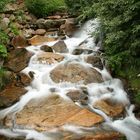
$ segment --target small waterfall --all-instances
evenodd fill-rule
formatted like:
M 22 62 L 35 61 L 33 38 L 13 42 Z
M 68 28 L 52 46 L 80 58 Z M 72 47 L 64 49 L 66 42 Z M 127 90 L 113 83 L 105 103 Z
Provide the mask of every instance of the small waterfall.
M 96 53 L 99 48 L 95 45 L 93 37 L 91 36 L 91 32 L 97 28 L 98 24 L 98 20 L 91 20 L 86 23 L 81 28 L 72 38 L 68 38 L 64 40 L 66 44 L 69 51 L 68 53 L 62 53 L 65 59 L 63 61 L 49 65 L 49 64 L 38 63 L 36 59 L 38 55 L 43 51 L 39 50 L 41 45 L 37 46 L 31 46 L 27 47 L 27 50 L 34 53 L 34 54 L 30 60 L 28 67 L 23 70 L 23 73 L 27 74 L 31 71 L 35 73 L 34 75 L 34 79 L 29 87 L 25 88 L 29 91 L 25 95 L 21 97 L 20 101 L 10 107 L 0 111 L 0 120 L 7 116 L 12 115 L 13 124 L 13 128 L 6 128 L 0 125 L 0 134 L 13 138 L 25 137 L 26 139 L 45 140 L 60 140 L 62 139 L 61 135 L 57 129 L 54 131 L 39 132 L 31 129 L 21 128 L 17 127 L 15 117 L 16 113 L 21 111 L 31 100 L 36 99 L 36 102 L 41 98 L 50 96 L 52 90 L 58 91 L 57 94 L 67 101 L 70 100 L 66 94 L 69 89 L 78 89 L 82 86 L 86 87 L 88 92 L 89 101 L 87 106 L 93 111 L 102 116 L 105 120 L 104 124 L 125 135 L 128 140 L 140 140 L 140 122 L 135 117 L 133 113 L 133 105 L 131 105 L 129 100 L 120 80 L 112 78 L 105 68 L 102 70 L 96 68 L 91 65 L 86 63 L 84 58 L 91 54 L 72 55 L 73 49 L 78 49 L 80 44 L 84 44 L 86 49 L 90 49 Z M 87 68 L 93 68 L 100 72 L 105 82 L 99 83 L 92 83 L 85 85 L 82 81 L 77 83 L 64 82 L 56 83 L 52 80 L 50 76 L 50 72 L 56 67 L 61 64 L 64 64 L 68 62 L 77 63 L 77 62 Z M 114 120 L 105 114 L 104 112 L 93 107 L 93 104 L 97 101 L 103 99 L 110 99 L 111 101 L 123 104 L 125 107 L 125 115 L 117 120 Z M 67 130 L 75 133 L 82 134 L 86 131 L 90 130 L 91 131 L 95 129 L 94 127 L 89 128 L 71 125 L 62 125 L 63 130 Z M 53 46 L 57 41 L 53 42 L 48 42 L 44 44 Z M 81 104 L 77 103 L 80 107 L 85 108 Z M 112 89 L 112 93 L 108 90 L 106 89 Z

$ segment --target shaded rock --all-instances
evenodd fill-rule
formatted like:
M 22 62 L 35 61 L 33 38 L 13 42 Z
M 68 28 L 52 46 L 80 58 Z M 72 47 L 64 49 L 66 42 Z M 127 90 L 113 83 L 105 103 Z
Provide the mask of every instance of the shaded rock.
M 65 19 L 59 19 L 53 20 L 50 19 L 46 20 L 44 24 L 45 28 L 45 29 L 54 28 L 58 28 L 63 24 L 65 23 Z
M 81 91 L 79 90 L 72 90 L 68 92 L 67 95 L 69 97 L 75 102 L 79 102 L 84 105 L 87 104 L 88 98 L 88 96 Z
M 62 61 L 64 59 L 64 55 L 63 57 L 62 55 L 49 52 L 42 52 L 44 53 L 40 53 L 39 56 L 38 54 L 36 60 L 34 61 L 39 61 L 39 63 L 41 63 L 45 64 L 46 63 L 51 64 Z
M 67 47 L 64 41 L 61 40 L 59 41 L 55 44 L 52 46 L 52 49 L 56 52 L 63 53 L 67 53 L 68 51 Z
M 123 137 L 123 135 L 119 134 L 121 133 L 115 132 L 110 131 L 112 132 L 107 131 L 109 132 L 98 132 L 98 133 L 94 135 L 90 135 L 84 136 L 80 138 L 75 139 L 77 140 L 121 140 Z
M 85 67 L 79 63 L 69 63 L 71 62 L 61 65 L 58 66 L 50 72 L 50 75 L 53 81 L 57 83 L 62 82 L 70 82 L 74 83 L 82 81 L 85 83 L 83 84 L 94 83 L 98 83 L 103 82 L 103 80 L 101 74 L 94 69 L 89 67 Z
M 96 104 L 92 105 L 96 108 L 101 110 L 108 115 L 112 117 L 114 117 L 118 116 L 123 112 L 124 108 L 122 104 L 115 104 L 114 102 L 114 104 L 108 101 L 102 100 L 100 100 L 94 103 Z
M 58 28 L 63 24 L 65 23 L 65 19 L 54 19 L 56 20 L 52 19 L 46 19 L 48 20 L 42 19 L 38 19 L 36 22 L 37 27 L 43 29 L 47 29 L 45 30 L 52 28 Z
M 88 49 L 76 49 L 71 53 L 74 55 L 86 54 L 90 54 L 94 52 L 93 51 Z
M 77 29 L 76 24 L 76 19 L 72 18 L 68 18 L 65 23 L 65 28 L 64 26 L 65 30 L 65 34 L 69 36 L 72 36 L 73 34 L 76 30 Z
M 15 48 L 18 47 L 27 47 L 28 46 L 28 42 L 27 42 L 26 38 L 22 37 L 24 36 L 17 35 L 19 36 L 14 37 L 11 42 L 11 43 Z
M 36 35 L 35 36 L 28 40 L 29 44 L 34 45 L 39 45 L 43 43 L 48 42 L 54 41 L 57 39 L 44 36 Z
M 83 109 L 76 105 L 72 102 L 63 100 L 63 99 L 56 95 L 53 95 L 49 97 L 43 97 L 39 99 L 32 99 L 24 108 L 24 109 L 16 114 L 16 124 L 21 125 L 23 125 L 27 127 L 31 127 L 35 129 L 40 131 L 44 131 L 50 128 L 58 127 L 68 123 L 73 124 L 90 127 L 90 126 L 94 126 L 94 125 L 103 121 L 103 118 L 100 116 L 85 109 Z M 7 125 L 11 125 L 11 124 L 10 120 L 7 120 Z
M 9 106 L 13 104 L 19 100 L 21 96 L 25 94 L 27 91 L 27 90 L 22 87 L 18 87 L 13 84 L 9 84 L 11 85 L 7 85 L 4 90 L 0 92 L 0 108 L 4 108 Z
M 88 56 L 85 61 L 88 63 L 93 65 L 93 66 L 98 68 L 102 70 L 103 69 L 103 65 L 101 60 L 100 57 L 91 55 L 92 56 Z
M 4 19 L 0 20 L 0 27 L 2 30 L 6 30 L 7 29 L 10 22 L 9 18 L 2 18 Z
M 53 52 L 53 50 L 50 46 L 46 45 L 44 45 L 40 47 L 40 49 L 46 52 Z
M 17 18 L 13 15 L 15 14 L 11 14 L 9 18 L 10 21 L 13 21 Z
M 30 84 L 32 80 L 29 76 L 23 73 L 20 73 L 18 74 L 20 82 L 23 86 L 27 86 L 30 85 Z
M 28 52 L 25 48 L 18 48 L 12 51 L 11 52 L 8 57 L 6 63 L 5 61 L 4 67 L 6 67 L 6 68 L 11 70 L 15 72 L 18 72 L 24 69 L 24 68 L 28 66 L 28 61 L 29 63 L 30 58 L 32 55 L 32 54 Z
M 46 30 L 44 29 L 37 29 L 35 32 L 36 35 L 44 35 L 46 32 Z
M 44 28 L 45 20 L 46 19 L 41 18 L 36 21 L 36 26 L 37 24 L 38 28 L 43 29 Z

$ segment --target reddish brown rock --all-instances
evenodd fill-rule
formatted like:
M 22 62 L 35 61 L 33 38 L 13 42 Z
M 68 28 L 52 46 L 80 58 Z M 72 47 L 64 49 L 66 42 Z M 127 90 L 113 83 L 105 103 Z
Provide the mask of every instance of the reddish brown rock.
M 90 127 L 95 125 L 96 124 L 103 122 L 103 118 L 95 113 L 91 112 L 90 111 L 86 109 L 82 109 L 81 111 L 71 117 L 67 120 L 67 123 L 71 123 L 77 125 L 83 126 L 86 127 Z
M 36 60 L 40 62 L 40 63 L 44 63 L 51 64 L 62 61 L 64 59 L 64 55 L 63 57 L 62 55 L 50 52 L 42 52 L 44 53 L 40 53 L 39 56 L 38 54 Z
M 103 82 L 103 80 L 101 74 L 94 69 L 89 67 L 85 67 L 79 63 L 72 63 L 68 62 L 70 63 L 66 63 L 62 65 L 59 65 L 54 69 L 50 72 L 50 75 L 53 81 L 57 83 L 62 82 L 66 82 L 64 81 L 75 83 L 81 81 L 85 82 L 84 83 L 84 84 L 93 83 L 98 83 Z
M 43 43 L 48 42 L 55 41 L 57 39 L 53 38 L 45 37 L 46 36 L 35 35 L 35 36 L 28 40 L 29 44 L 34 45 L 39 45 Z
M 13 84 L 9 84 L 11 85 L 7 85 L 4 90 L 0 92 L 0 103 L 1 101 L 0 107 L 3 108 L 11 105 L 18 101 L 22 95 L 23 95 L 28 91 L 22 87 L 18 87 Z
M 9 56 L 8 56 L 7 60 L 4 65 L 5 68 L 6 66 L 6 68 L 11 70 L 15 72 L 18 72 L 22 70 L 29 65 L 28 64 L 28 63 L 32 55 L 32 54 L 28 52 L 25 48 L 18 48 L 10 52 Z
M 19 35 L 13 38 L 11 43 L 15 48 L 18 47 L 27 47 L 28 46 L 28 42 L 27 42 L 26 38 L 25 38 L 22 36 Z
M 100 116 L 85 109 L 83 109 L 76 105 L 72 102 L 63 100 L 63 99 L 56 95 L 53 95 L 48 98 L 44 97 L 39 99 L 35 99 L 29 102 L 21 112 L 17 113 L 16 123 L 19 125 L 22 125 L 34 128 L 35 129 L 40 131 L 44 131 L 49 128 L 52 128 L 61 126 L 68 123 L 71 124 L 75 124 L 89 127 L 94 125 L 103 121 L 103 118 Z M 10 120 L 7 120 L 7 125 L 11 125 Z
M 95 102 L 94 107 L 101 110 L 108 115 L 112 117 L 114 117 L 118 116 L 123 112 L 124 108 L 122 104 L 114 104 L 108 101 L 102 100 Z

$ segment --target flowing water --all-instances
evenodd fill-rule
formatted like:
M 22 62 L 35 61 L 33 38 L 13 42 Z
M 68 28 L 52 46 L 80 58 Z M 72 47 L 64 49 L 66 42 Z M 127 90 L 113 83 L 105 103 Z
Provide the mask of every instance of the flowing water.
M 112 78 L 110 74 L 107 71 L 105 67 L 101 70 L 93 67 L 100 72 L 105 82 L 99 83 L 92 83 L 84 85 L 82 81 L 77 83 L 64 82 L 58 83 L 54 83 L 50 77 L 50 71 L 57 66 L 68 62 L 77 63 L 77 62 L 84 66 L 88 68 L 93 66 L 84 62 L 84 58 L 91 54 L 72 55 L 74 49 L 78 48 L 79 44 L 84 43 L 87 49 L 93 49 L 93 54 L 91 55 L 95 54 L 99 48 L 95 46 L 94 39 L 90 35 L 91 31 L 95 30 L 98 24 L 99 23 L 95 20 L 89 21 L 82 27 L 80 31 L 76 32 L 72 38 L 68 38 L 68 37 L 64 40 L 68 48 L 69 52 L 61 54 L 66 58 L 62 61 L 50 65 L 45 62 L 39 63 L 36 59 L 37 55 L 41 53 L 40 46 L 30 46 L 26 49 L 34 54 L 30 60 L 28 67 L 21 71 L 27 74 L 31 71 L 35 72 L 34 79 L 29 87 L 25 88 L 29 91 L 25 95 L 21 97 L 20 101 L 10 107 L 0 111 L 0 118 L 2 119 L 12 113 L 13 125 L 11 128 L 5 128 L 2 126 L 0 126 L 0 134 L 13 138 L 22 137 L 26 137 L 26 139 L 45 140 L 56 140 L 60 138 L 57 135 L 57 130 L 42 132 L 38 132 L 34 130 L 28 129 L 23 129 L 16 127 L 15 114 L 23 109 L 24 107 L 30 100 L 48 96 L 52 93 L 49 91 L 54 89 L 58 91 L 57 93 L 65 100 L 70 100 L 66 94 L 69 89 L 79 89 L 79 87 L 84 86 L 87 88 L 89 98 L 88 103 L 88 107 L 93 111 L 102 116 L 105 120 L 104 124 L 119 132 L 120 132 L 126 136 L 128 140 L 140 140 L 140 122 L 135 117 L 133 113 L 134 106 L 130 104 L 130 102 L 120 80 Z M 110 99 L 115 102 L 125 105 L 125 115 L 117 120 L 114 120 L 103 112 L 97 109 L 92 106 L 95 102 L 102 99 Z M 64 130 L 68 130 L 72 132 L 80 134 L 88 130 L 92 131 L 96 128 L 93 127 L 89 128 L 71 125 L 62 126 Z M 51 42 L 43 43 L 51 46 L 57 42 L 57 41 Z M 113 93 L 106 90 L 107 88 L 113 89 Z M 81 104 L 77 103 L 76 104 L 84 108 Z

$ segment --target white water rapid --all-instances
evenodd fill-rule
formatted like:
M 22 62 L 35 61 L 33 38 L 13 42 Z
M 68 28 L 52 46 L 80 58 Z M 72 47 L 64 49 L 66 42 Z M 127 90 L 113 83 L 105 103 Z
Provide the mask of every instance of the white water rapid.
M 136 119 L 134 113 L 133 115 L 133 110 L 134 106 L 130 104 L 130 102 L 120 80 L 112 78 L 110 74 L 107 71 L 105 67 L 103 70 L 96 68 L 95 69 L 100 72 L 105 82 L 99 83 L 92 83 L 84 85 L 82 81 L 77 83 L 64 82 L 58 83 L 54 83 L 50 77 L 50 71 L 57 66 L 61 64 L 67 63 L 69 61 L 73 62 L 77 62 L 86 67 L 93 67 L 92 65 L 85 62 L 84 58 L 91 54 L 72 55 L 73 50 L 79 47 L 79 44 L 84 43 L 87 49 L 93 50 L 92 56 L 99 48 L 95 45 L 93 37 L 91 37 L 90 33 L 95 30 L 98 24 L 99 23 L 95 20 L 89 21 L 82 27 L 80 31 L 76 32 L 72 38 L 67 37 L 64 41 L 68 48 L 69 52 L 60 54 L 64 56 L 64 60 L 58 63 L 58 62 L 50 65 L 45 62 L 41 63 L 37 62 L 36 59 L 37 55 L 41 53 L 40 46 L 30 46 L 26 49 L 34 54 L 30 60 L 28 67 L 21 72 L 28 74 L 30 71 L 34 72 L 34 78 L 30 86 L 25 88 L 29 91 L 25 95 L 21 97 L 20 101 L 10 107 L 0 111 L 0 120 L 7 116 L 12 114 L 13 118 L 13 126 L 9 128 L 4 127 L 0 125 L 0 134 L 8 137 L 13 138 L 25 137 L 26 139 L 43 140 L 63 140 L 59 136 L 56 129 L 51 130 L 44 132 L 38 132 L 34 130 L 30 129 L 23 129 L 16 126 L 15 118 L 15 114 L 23 109 L 28 102 L 33 99 L 37 99 L 51 95 L 51 89 L 54 89 L 58 91 L 57 93 L 66 101 L 70 99 L 66 94 L 69 89 L 78 89 L 82 86 L 86 87 L 88 92 L 88 107 L 93 111 L 102 116 L 105 120 L 104 124 L 117 131 L 125 135 L 128 140 L 140 140 L 140 121 Z M 106 115 L 103 111 L 97 109 L 92 106 L 96 101 L 101 99 L 109 99 L 115 102 L 122 103 L 125 107 L 125 115 L 122 117 L 114 120 L 110 117 Z M 90 130 L 91 131 L 96 128 L 89 128 L 71 125 L 62 126 L 64 130 L 68 130 L 74 133 L 82 134 L 86 129 L 86 131 Z M 54 45 L 57 41 L 53 42 L 48 42 L 41 45 L 49 45 L 51 46 Z M 112 92 L 106 91 L 107 87 L 114 90 Z M 78 105 L 84 108 L 85 107 L 76 102 L 77 106 Z

